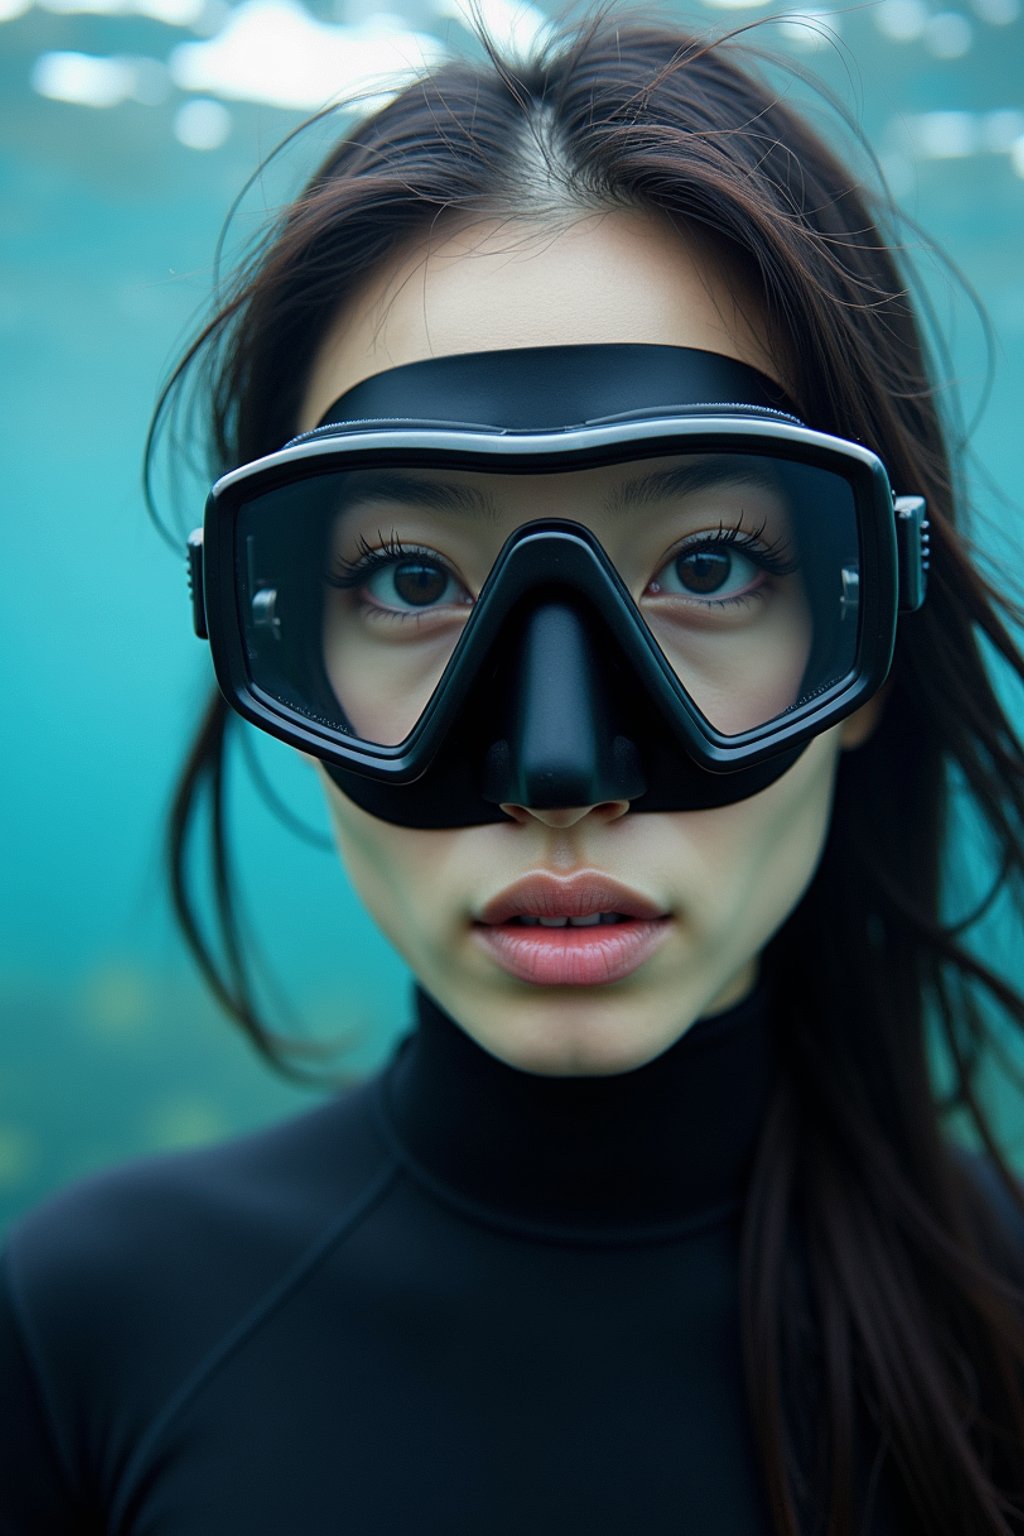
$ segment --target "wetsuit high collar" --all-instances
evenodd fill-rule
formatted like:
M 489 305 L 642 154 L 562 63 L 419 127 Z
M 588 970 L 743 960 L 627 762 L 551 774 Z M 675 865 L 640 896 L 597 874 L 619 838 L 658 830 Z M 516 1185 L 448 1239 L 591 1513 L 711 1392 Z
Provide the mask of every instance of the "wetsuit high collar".
M 512 1068 L 482 1049 L 425 994 L 418 994 L 419 1025 L 398 1056 L 385 1087 L 391 1127 L 420 1178 L 453 1203 L 474 1210 L 489 1222 L 570 1236 L 629 1241 L 696 1230 L 735 1212 L 745 1190 L 756 1141 L 777 1074 L 777 1051 L 765 993 L 759 990 L 727 1012 L 698 1022 L 659 1058 L 631 1072 L 601 1077 L 546 1077 Z

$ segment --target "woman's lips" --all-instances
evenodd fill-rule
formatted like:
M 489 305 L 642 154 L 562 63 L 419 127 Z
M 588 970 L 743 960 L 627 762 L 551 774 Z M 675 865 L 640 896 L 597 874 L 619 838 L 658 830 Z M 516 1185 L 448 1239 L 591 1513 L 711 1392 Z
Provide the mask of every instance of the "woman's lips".
M 486 926 L 478 923 L 473 930 L 476 939 L 504 971 L 522 980 L 545 986 L 588 986 L 605 984 L 623 979 L 644 963 L 666 937 L 672 919 L 667 917 L 646 921 L 627 918 L 613 926 L 571 927 L 530 927 L 508 923 Z
M 622 979 L 640 967 L 666 938 L 673 919 L 647 897 L 610 878 L 591 872 L 564 878 L 537 871 L 504 890 L 485 905 L 473 929 L 475 939 L 503 970 L 522 980 L 545 986 L 599 986 Z

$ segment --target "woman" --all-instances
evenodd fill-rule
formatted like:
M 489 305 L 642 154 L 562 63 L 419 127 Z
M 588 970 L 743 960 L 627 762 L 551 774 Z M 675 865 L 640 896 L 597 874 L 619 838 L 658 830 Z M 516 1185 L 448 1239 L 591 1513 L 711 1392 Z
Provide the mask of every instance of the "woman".
M 1024 1528 L 1020 1194 L 975 1098 L 972 1074 L 991 999 L 1020 1024 L 1024 1004 L 944 920 L 945 839 L 953 774 L 997 840 L 1001 890 L 1021 876 L 1022 747 L 982 667 L 982 636 L 1021 675 L 1001 596 L 972 568 L 957 530 L 953 479 L 906 285 L 851 176 L 728 45 L 610 20 L 561 40 L 530 66 L 449 64 L 351 131 L 288 211 L 177 375 L 200 366 L 219 482 L 191 551 L 195 618 L 234 709 L 314 759 L 350 879 L 418 978 L 418 1027 L 380 1077 L 288 1124 L 229 1146 L 161 1159 L 84 1184 L 21 1224 L 6 1255 L 4 1530 L 23 1532 L 794 1532 L 1003 1533 Z M 228 881 L 221 779 L 229 713 L 218 698 L 186 767 L 174 823 L 176 893 L 188 936 L 220 996 L 267 1056 L 281 1045 L 257 1017 Z M 184 841 L 209 788 L 224 965 L 203 936 L 184 874 Z M 934 1032 L 988 1155 L 969 1157 L 946 1134 L 926 1048 Z

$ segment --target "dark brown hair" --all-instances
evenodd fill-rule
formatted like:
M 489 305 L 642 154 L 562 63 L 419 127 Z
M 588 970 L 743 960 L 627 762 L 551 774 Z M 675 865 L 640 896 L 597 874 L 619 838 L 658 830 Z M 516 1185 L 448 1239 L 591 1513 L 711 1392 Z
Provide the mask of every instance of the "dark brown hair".
M 883 235 L 873 200 L 729 39 L 711 44 L 669 28 L 605 18 L 548 44 L 532 62 L 447 63 L 343 137 L 249 262 L 170 383 L 156 426 L 192 383 L 217 471 L 278 447 L 294 431 L 300 394 L 326 323 L 367 272 L 441 218 L 541 216 L 620 207 L 649 210 L 727 246 L 755 282 L 797 400 L 812 426 L 861 440 L 883 456 L 896 489 L 926 495 L 934 532 L 930 592 L 923 611 L 903 621 L 882 723 L 864 748 L 844 755 L 826 850 L 811 887 L 764 956 L 779 1012 L 786 1066 L 759 1145 L 744 1221 L 741 1265 L 742 1321 L 750 1406 L 777 1532 L 849 1536 L 870 1526 L 870 1478 L 884 1469 L 898 1504 L 900 1536 L 989 1536 L 1024 1529 L 1024 1292 L 1020 1288 L 1024 1202 L 979 1099 L 978 1071 L 1002 1021 L 1024 1028 L 1024 999 L 966 944 L 967 922 L 950 918 L 948 853 L 955 805 L 968 806 L 994 850 L 992 897 L 1020 894 L 1024 864 L 1024 751 L 986 671 L 985 649 L 1020 680 L 1024 665 L 1009 632 L 1020 612 L 968 556 L 939 408 L 895 239 Z M 171 865 L 176 908 L 191 946 L 218 996 L 267 1058 L 287 1068 L 286 1044 L 259 1019 L 232 893 L 224 819 L 224 741 L 241 726 L 214 700 L 186 765 L 171 821 Z M 201 931 L 186 847 L 203 804 L 208 808 L 219 942 Z M 977 1159 L 956 1150 L 949 1124 L 957 1114 L 984 1151 Z M 940 1061 L 954 1086 L 942 1101 L 934 1073 Z

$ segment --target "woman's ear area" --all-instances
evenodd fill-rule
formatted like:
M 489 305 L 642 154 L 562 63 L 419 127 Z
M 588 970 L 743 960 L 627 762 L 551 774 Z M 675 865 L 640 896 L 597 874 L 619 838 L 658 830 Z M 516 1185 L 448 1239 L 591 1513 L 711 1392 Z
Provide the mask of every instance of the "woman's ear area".
M 889 691 L 888 681 L 878 692 L 840 725 L 840 740 L 842 750 L 854 750 L 864 745 L 874 733 L 885 709 Z

